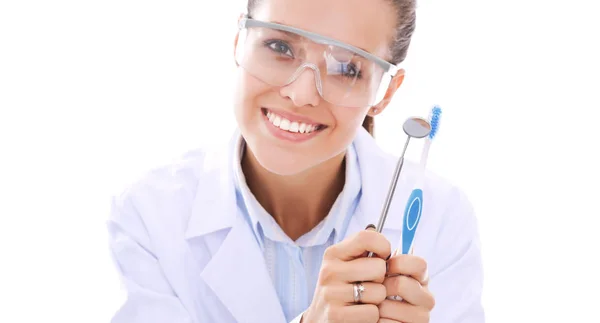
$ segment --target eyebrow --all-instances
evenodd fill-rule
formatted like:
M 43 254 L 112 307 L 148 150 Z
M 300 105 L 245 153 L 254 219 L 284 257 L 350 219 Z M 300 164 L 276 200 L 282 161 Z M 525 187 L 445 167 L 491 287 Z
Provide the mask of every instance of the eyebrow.
M 335 38 L 327 36 L 327 37 L 343 43 L 345 43 L 352 46 L 362 50 L 366 52 L 370 52 L 366 49 L 352 44 L 349 44 L 345 42 Z M 274 23 L 281 25 L 288 26 L 299 29 L 304 30 L 304 29 L 298 27 L 294 27 L 289 25 L 284 22 L 279 21 L 275 20 L 269 20 L 269 22 Z M 296 39 L 301 37 L 301 36 L 295 33 L 279 30 L 280 31 L 290 36 L 291 37 L 296 38 Z
M 283 34 L 290 38 L 294 39 L 295 40 L 300 39 L 302 36 L 292 32 L 283 30 L 272 30 L 275 32 Z M 280 24 L 279 22 L 278 24 Z

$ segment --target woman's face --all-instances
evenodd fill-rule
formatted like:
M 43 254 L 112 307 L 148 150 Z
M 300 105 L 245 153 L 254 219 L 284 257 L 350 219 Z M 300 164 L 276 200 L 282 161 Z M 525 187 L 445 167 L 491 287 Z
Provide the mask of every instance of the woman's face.
M 238 67 L 235 96 L 235 114 L 241 132 L 251 152 L 259 163 L 270 172 L 282 175 L 293 175 L 310 169 L 342 154 L 354 138 L 366 115 L 370 111 L 371 106 L 355 107 L 338 106 L 325 101 L 319 94 L 313 69 L 307 68 L 292 82 L 284 86 L 272 86 L 249 74 L 244 68 Z M 389 40 L 393 39 L 396 24 L 394 7 L 386 1 L 376 0 L 272 0 L 261 0 L 252 13 L 252 19 L 275 22 L 309 31 L 338 40 L 362 49 L 384 59 L 389 60 Z M 383 106 L 378 106 L 379 113 Z

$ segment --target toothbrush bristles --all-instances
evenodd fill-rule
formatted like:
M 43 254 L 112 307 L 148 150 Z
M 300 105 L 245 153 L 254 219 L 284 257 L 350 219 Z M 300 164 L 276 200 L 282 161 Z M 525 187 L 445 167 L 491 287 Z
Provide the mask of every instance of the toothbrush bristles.
M 431 131 L 429 135 L 429 139 L 433 139 L 437 133 L 439 129 L 440 118 L 442 112 L 441 108 L 437 105 L 433 107 L 431 111 L 430 118 Z

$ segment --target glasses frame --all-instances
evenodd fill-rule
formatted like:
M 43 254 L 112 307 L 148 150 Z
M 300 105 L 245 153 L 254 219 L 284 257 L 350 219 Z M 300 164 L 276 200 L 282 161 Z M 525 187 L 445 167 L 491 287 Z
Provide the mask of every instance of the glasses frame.
M 356 47 L 337 40 L 335 39 L 297 28 L 280 24 L 253 19 L 247 16 L 243 16 L 239 21 L 238 26 L 240 30 L 249 27 L 265 27 L 297 34 L 305 37 L 317 43 L 327 45 L 331 45 L 339 47 L 355 53 L 372 61 L 379 65 L 384 71 L 384 72 L 393 77 L 398 73 L 399 67 L 368 52 Z

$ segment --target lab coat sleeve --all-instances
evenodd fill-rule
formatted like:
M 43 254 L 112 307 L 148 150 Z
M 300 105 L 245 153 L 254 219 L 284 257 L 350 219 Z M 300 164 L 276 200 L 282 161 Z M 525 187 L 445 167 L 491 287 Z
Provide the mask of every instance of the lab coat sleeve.
M 114 198 L 112 204 L 111 216 L 108 222 L 109 244 L 112 258 L 127 295 L 127 299 L 113 317 L 110 323 L 190 323 L 194 322 L 174 292 L 165 278 L 158 262 L 152 251 L 152 244 L 145 229 L 144 223 L 130 200 L 122 198 Z
M 437 303 L 431 314 L 430 323 L 485 323 L 484 311 L 481 301 L 483 282 L 483 273 L 481 253 L 481 248 L 477 223 L 473 208 L 462 191 L 455 189 L 451 195 L 451 201 L 437 238 L 436 247 L 437 253 L 434 259 L 434 272 L 430 272 L 430 282 L 429 287 Z

